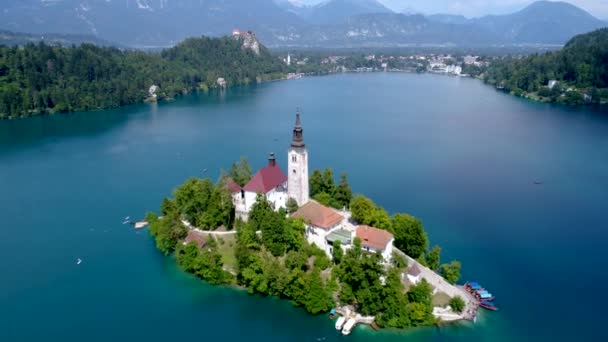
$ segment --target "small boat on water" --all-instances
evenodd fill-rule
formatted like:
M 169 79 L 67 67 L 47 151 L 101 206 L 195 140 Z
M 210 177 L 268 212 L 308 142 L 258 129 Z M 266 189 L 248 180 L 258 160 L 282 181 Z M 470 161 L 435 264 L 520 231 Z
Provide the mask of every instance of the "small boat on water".
M 495 297 L 490 293 L 483 293 L 478 296 L 478 299 L 481 301 L 491 301 L 495 299 Z
M 337 330 L 342 330 L 343 327 L 346 320 L 347 319 L 343 316 L 340 316 L 337 320 L 335 324 L 336 331 Z
M 344 325 L 342 332 L 343 335 L 349 335 L 356 324 L 356 320 L 352 318 L 350 318 Z
M 489 301 L 483 301 L 480 303 L 480 307 L 490 310 L 495 311 L 499 310 L 498 309 L 494 304 L 493 302 Z
M 82 260 L 79 258 L 78 257 L 76 264 L 79 265 L 82 263 Z

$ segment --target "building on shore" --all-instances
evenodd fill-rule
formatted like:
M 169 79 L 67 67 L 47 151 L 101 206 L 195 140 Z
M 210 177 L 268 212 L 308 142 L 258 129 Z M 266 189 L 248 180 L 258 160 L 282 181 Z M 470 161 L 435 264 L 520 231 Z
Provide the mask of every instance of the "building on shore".
M 392 258 L 393 246 L 394 238 L 392 234 L 386 230 L 364 225 L 361 225 L 356 228 L 356 235 L 361 241 L 361 246 L 365 251 L 373 253 L 380 252 L 385 262 L 390 262 Z
M 314 244 L 330 256 L 332 252 L 332 246 L 333 240 L 328 242 L 328 237 L 338 231 L 346 231 L 341 233 L 349 243 L 352 239 L 352 232 L 345 230 L 345 218 L 333 209 L 325 206 L 313 200 L 312 200 L 299 208 L 291 217 L 302 219 L 306 225 L 305 237 L 310 244 Z

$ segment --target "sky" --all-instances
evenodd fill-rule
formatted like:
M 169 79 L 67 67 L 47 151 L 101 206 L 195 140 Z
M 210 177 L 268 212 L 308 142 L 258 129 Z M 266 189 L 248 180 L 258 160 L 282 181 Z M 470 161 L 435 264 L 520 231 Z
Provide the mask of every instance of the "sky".
M 422 0 L 377 0 L 392 9 L 399 12 L 405 9 L 410 12 L 412 11 L 427 14 L 445 13 L 454 14 L 461 14 L 470 17 L 482 16 L 488 14 L 499 14 L 510 13 L 518 10 L 535 1 L 533 0 Z M 608 19 L 608 0 L 567 0 L 571 3 L 586 10 L 593 15 L 601 19 Z M 316 4 L 325 0 L 294 0 L 297 2 L 309 4 Z

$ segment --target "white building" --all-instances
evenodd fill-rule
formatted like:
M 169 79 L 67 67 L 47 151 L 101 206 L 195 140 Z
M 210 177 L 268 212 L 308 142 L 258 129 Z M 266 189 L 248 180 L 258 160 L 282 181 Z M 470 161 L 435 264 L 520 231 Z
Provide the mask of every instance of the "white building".
M 361 241 L 361 245 L 363 250 L 373 253 L 380 251 L 383 258 L 386 262 L 390 262 L 392 259 L 394 237 L 391 233 L 385 230 L 363 225 L 359 225 L 356 230 L 356 235 Z
M 308 166 L 308 156 L 306 148 L 303 141 L 303 130 L 301 126 L 300 116 L 299 111 L 296 116 L 296 122 L 293 132 L 293 139 L 288 152 L 288 158 L 289 176 L 285 175 L 276 161 L 274 153 L 270 154 L 268 165 L 257 172 L 246 185 L 242 188 L 231 179 L 226 180 L 225 186 L 231 191 L 236 217 L 246 221 L 253 205 L 255 204 L 258 194 L 264 195 L 268 202 L 272 205 L 275 210 L 286 207 L 289 198 L 294 198 L 300 207 L 309 201 Z
M 314 200 L 311 200 L 295 212 L 292 217 L 302 219 L 306 225 L 306 230 L 305 235 L 308 242 L 315 245 L 324 251 L 331 258 L 333 247 L 333 242 L 338 239 L 345 248 L 352 242 L 354 232 L 345 228 L 345 218 L 333 209 L 322 205 Z

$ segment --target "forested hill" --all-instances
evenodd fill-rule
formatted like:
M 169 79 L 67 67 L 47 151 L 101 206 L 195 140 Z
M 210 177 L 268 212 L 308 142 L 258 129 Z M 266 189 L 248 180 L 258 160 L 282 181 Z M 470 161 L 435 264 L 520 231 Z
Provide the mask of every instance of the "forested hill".
M 153 84 L 159 87 L 156 93 L 158 99 L 172 98 L 178 95 L 198 90 L 204 91 L 217 86 L 218 77 L 224 78 L 228 86 L 259 82 L 281 77 L 285 69 L 284 65 L 254 40 L 255 46 L 251 47 L 251 41 L 242 38 L 236 39 L 232 37 L 214 38 L 201 37 L 188 39 L 175 47 L 158 53 L 148 53 L 140 51 L 124 51 L 110 47 L 101 47 L 88 44 L 69 47 L 50 46 L 42 43 L 16 47 L 0 46 L 0 118 L 16 117 L 58 112 L 83 111 L 116 107 L 144 101 L 149 96 L 148 91 Z
M 587 34 L 579 35 L 571 39 L 562 50 L 544 54 L 530 56 L 523 58 L 510 58 L 499 61 L 493 62 L 483 77 L 486 82 L 511 92 L 516 95 L 532 97 L 540 100 L 560 102 L 571 104 L 594 103 L 608 103 L 608 29 L 600 29 Z M 551 80 L 559 81 L 554 84 L 549 84 Z

